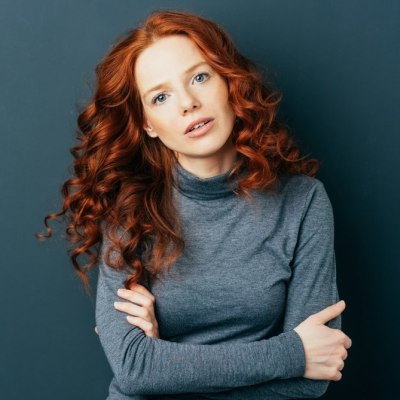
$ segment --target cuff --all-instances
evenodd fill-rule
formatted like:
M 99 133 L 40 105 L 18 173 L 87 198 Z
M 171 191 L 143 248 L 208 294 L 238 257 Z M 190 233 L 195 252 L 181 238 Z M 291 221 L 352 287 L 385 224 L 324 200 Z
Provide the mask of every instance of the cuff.
M 291 330 L 286 332 L 281 333 L 279 336 L 285 349 L 286 365 L 285 371 L 283 371 L 283 379 L 298 377 L 303 377 L 304 373 L 305 373 L 306 361 L 304 346 L 301 338 L 295 330 Z

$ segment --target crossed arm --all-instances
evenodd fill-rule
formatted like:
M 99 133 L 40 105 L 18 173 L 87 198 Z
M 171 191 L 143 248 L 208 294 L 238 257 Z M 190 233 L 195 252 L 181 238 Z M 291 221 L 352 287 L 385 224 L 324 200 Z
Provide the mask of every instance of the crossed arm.
M 293 329 L 309 316 L 338 301 L 334 245 L 333 214 L 331 205 L 322 183 L 318 181 L 309 191 L 293 260 L 293 273 L 288 286 L 286 308 L 282 333 L 271 338 L 250 343 L 203 345 L 170 342 L 160 339 L 147 337 L 140 328 L 130 325 L 122 315 L 113 308 L 113 302 L 120 300 L 115 293 L 126 277 L 125 272 L 113 270 L 100 261 L 96 306 L 96 322 L 99 329 L 99 337 L 117 382 L 122 392 L 129 395 L 140 394 L 169 394 L 198 393 L 198 398 L 215 399 L 251 399 L 261 398 L 270 400 L 319 397 L 326 391 L 329 381 L 307 379 L 303 377 L 305 366 L 305 356 L 302 341 Z M 340 316 L 327 323 L 330 328 L 341 328 Z M 106 239 L 101 250 L 108 244 Z

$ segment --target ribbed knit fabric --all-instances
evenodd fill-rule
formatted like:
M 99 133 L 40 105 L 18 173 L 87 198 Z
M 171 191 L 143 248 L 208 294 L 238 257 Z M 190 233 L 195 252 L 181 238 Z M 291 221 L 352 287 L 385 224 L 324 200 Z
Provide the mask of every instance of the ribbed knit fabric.
M 316 178 L 300 175 L 280 174 L 280 185 L 276 191 L 267 193 L 253 190 L 254 202 L 250 203 L 233 192 L 237 180 L 227 183 L 228 172 L 209 178 L 200 179 L 177 163 L 175 170 L 178 186 L 173 188 L 173 199 L 182 222 L 185 250 L 169 272 L 165 273 L 162 280 L 156 280 L 146 285 L 156 298 L 155 309 L 161 338 L 148 338 L 141 329 L 128 323 L 126 314 L 115 309 L 113 305 L 114 301 L 125 301 L 117 295 L 117 289 L 122 287 L 128 272 L 114 270 L 106 265 L 103 259 L 105 248 L 111 243 L 104 235 L 97 288 L 96 317 L 100 341 L 114 376 L 111 382 L 107 399 L 236 399 L 241 400 L 313 398 L 320 396 L 326 391 L 329 381 L 320 381 L 303 378 L 305 367 L 305 354 L 301 338 L 293 329 L 309 316 L 338 301 L 334 244 L 334 224 L 332 207 L 322 182 Z M 331 328 L 341 328 L 341 315 L 328 323 Z

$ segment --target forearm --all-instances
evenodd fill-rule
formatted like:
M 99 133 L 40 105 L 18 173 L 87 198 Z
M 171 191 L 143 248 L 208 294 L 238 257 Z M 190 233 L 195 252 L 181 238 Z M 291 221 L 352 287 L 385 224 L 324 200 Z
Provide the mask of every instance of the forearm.
M 310 398 L 317 398 L 321 396 L 327 391 L 330 381 L 326 380 L 315 380 L 302 377 L 296 377 L 287 379 L 277 379 L 260 383 L 255 385 L 241 387 L 226 391 L 217 393 L 211 393 L 202 395 L 199 399 L 220 400 L 257 400 L 261 399 L 266 400 L 284 400 Z M 339 329 L 341 328 L 341 315 L 327 323 L 329 327 Z
M 327 391 L 330 381 L 324 380 L 315 380 L 302 377 L 297 377 L 286 379 L 277 379 L 264 382 L 255 385 L 240 387 L 222 392 L 200 395 L 198 399 L 219 400 L 257 400 L 261 399 L 266 400 L 285 400 L 315 398 L 321 397 Z M 328 327 L 340 329 L 341 325 L 341 315 L 328 323 Z
M 147 337 L 142 330 L 129 324 L 123 314 L 113 308 L 113 302 L 117 300 L 116 290 L 123 285 L 124 276 L 120 271 L 116 271 L 101 263 L 97 290 L 96 313 L 96 323 L 99 329 L 99 337 L 107 358 L 117 381 L 124 393 L 131 394 L 207 393 L 219 392 L 281 378 L 285 379 L 300 376 L 304 373 L 305 363 L 304 349 L 300 338 L 294 330 L 288 331 L 269 339 L 248 343 L 206 345 L 171 342 L 156 338 Z

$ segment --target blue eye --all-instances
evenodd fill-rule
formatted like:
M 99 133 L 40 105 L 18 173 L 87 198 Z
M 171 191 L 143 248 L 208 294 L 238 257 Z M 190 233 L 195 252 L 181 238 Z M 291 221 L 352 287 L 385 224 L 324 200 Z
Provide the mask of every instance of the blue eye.
M 152 104 L 159 105 L 164 104 L 167 97 L 165 93 L 161 93 L 151 99 Z M 208 79 L 210 75 L 206 72 L 201 72 L 203 73 L 197 74 L 194 78 L 195 82 L 200 83 L 202 83 Z
M 209 74 L 207 73 L 201 73 L 199 74 L 195 77 L 196 82 L 199 82 L 200 83 L 204 81 L 205 80 L 200 81 L 196 80 L 197 77 L 204 75 L 209 76 Z
M 155 104 L 161 104 L 156 102 L 159 97 L 164 96 L 166 95 L 163 93 L 160 94 L 153 98 L 152 103 Z

